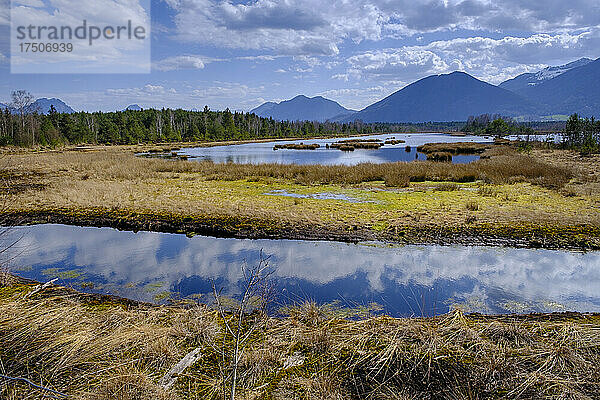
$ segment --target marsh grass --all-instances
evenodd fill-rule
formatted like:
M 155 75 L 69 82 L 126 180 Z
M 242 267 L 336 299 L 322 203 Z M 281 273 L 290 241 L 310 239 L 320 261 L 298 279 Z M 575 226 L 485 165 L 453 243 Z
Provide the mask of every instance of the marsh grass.
M 123 304 L 106 301 L 81 301 L 76 293 L 61 293 L 57 296 L 24 298 L 24 293 L 31 290 L 20 285 L 17 292 L 10 286 L 4 286 L 0 291 L 2 314 L 0 318 L 0 356 L 7 373 L 12 376 L 29 376 L 34 381 L 51 388 L 67 388 L 74 398 L 87 399 L 174 399 L 178 397 L 162 391 L 156 383 L 157 375 L 183 356 L 186 347 L 214 334 L 218 328 L 210 319 L 210 315 L 199 309 L 173 311 L 166 308 L 137 308 L 133 311 Z M 0 397 L 11 399 L 33 398 L 31 388 L 20 385 L 5 386 Z
M 231 164 L 217 164 L 209 162 L 188 163 L 176 162 L 166 162 L 152 165 L 152 170 L 159 172 L 176 172 L 197 173 L 209 179 L 220 180 L 240 180 L 260 177 L 282 179 L 305 185 L 320 184 L 357 184 L 382 180 L 388 186 L 405 186 L 406 182 L 440 181 L 455 182 L 473 182 L 479 180 L 492 184 L 505 184 L 514 183 L 516 179 L 549 188 L 561 188 L 572 178 L 573 172 L 568 168 L 550 165 L 532 157 L 518 154 L 495 157 L 466 164 L 458 164 L 423 162 L 403 162 L 376 164 L 366 163 L 351 166 L 331 165 Z
M 161 178 L 168 174 L 196 174 L 205 179 L 212 180 L 234 180 L 281 179 L 304 185 L 331 184 L 346 184 L 351 185 L 379 181 L 385 182 L 386 186 L 395 186 L 404 187 L 407 182 L 439 181 L 454 182 L 469 182 L 480 181 L 491 184 L 508 184 L 518 182 L 527 182 L 549 188 L 561 188 L 573 177 L 574 171 L 570 168 L 545 162 L 532 156 L 520 154 L 510 149 L 492 157 L 466 164 L 439 163 L 418 161 L 375 164 L 365 163 L 350 166 L 342 165 L 303 165 L 215 163 L 207 161 L 193 162 L 177 160 L 147 159 L 133 156 L 118 149 L 83 153 L 71 152 L 42 154 L 38 162 L 41 168 L 23 170 L 23 166 L 15 165 L 9 167 L 5 173 L 20 174 L 16 182 L 33 184 L 38 181 L 36 174 L 55 174 L 62 171 L 66 172 L 77 171 L 88 179 L 96 177 L 120 180 L 132 180 L 154 178 Z
M 495 146 L 488 143 L 456 142 L 457 143 L 430 143 L 422 145 L 417 148 L 418 151 L 426 154 L 439 153 L 447 153 L 456 155 L 481 154 Z
M 285 149 L 300 150 L 315 150 L 321 147 L 320 146 L 319 144 L 308 144 L 300 143 L 298 144 L 278 144 L 273 147 L 273 150 Z
M 334 307 L 305 303 L 288 309 L 288 316 L 270 319 L 252 340 L 240 364 L 239 399 L 493 399 L 500 398 L 521 399 L 596 398 L 600 383 L 600 317 L 576 315 L 491 316 L 465 315 L 458 310 L 444 316 L 429 318 L 396 319 L 384 316 L 346 319 L 347 313 Z M 23 298 L 29 288 L 21 286 L 0 288 L 0 355 L 5 373 L 26 377 L 69 394 L 74 399 L 222 399 L 219 354 L 213 348 L 233 344 L 222 340 L 222 330 L 215 313 L 206 307 L 181 308 L 123 304 L 116 300 L 90 301 L 72 292 L 57 289 L 29 298 Z M 204 346 L 202 357 L 181 377 L 171 391 L 163 391 L 157 383 L 161 376 L 188 351 L 197 346 Z M 1 397 L 9 399 L 39 398 L 39 394 L 24 386 L 12 385 L 2 387 Z
M 566 241 L 574 241 L 571 227 L 585 235 L 586 246 L 595 246 L 598 241 L 595 233 L 599 216 L 593 198 L 582 196 L 577 198 L 563 197 L 560 186 L 573 187 L 569 180 L 582 180 L 578 169 L 544 161 L 535 155 L 524 155 L 514 152 L 467 164 L 419 162 L 341 166 L 260 164 L 250 165 L 155 159 L 136 157 L 137 149 L 107 147 L 86 152 L 62 151 L 14 154 L 8 157 L 9 164 L 2 174 L 15 177 L 11 184 L 22 189 L 10 191 L 7 217 L 15 219 L 49 218 L 54 222 L 113 225 L 131 224 L 132 229 L 145 229 L 205 232 L 206 228 L 247 236 L 289 237 L 293 234 L 308 237 L 339 237 L 357 239 L 377 237 L 386 240 L 412 241 L 423 233 L 429 238 L 451 232 L 478 229 L 476 234 L 482 237 L 488 234 L 529 239 L 534 231 Z M 465 202 L 475 200 L 481 205 L 475 223 L 465 224 Z M 331 199 L 312 198 L 315 193 L 343 195 L 362 201 L 357 203 Z M 301 201 L 282 196 L 267 196 L 274 189 L 311 196 Z M 434 191 L 437 185 L 451 189 L 459 186 L 462 190 Z M 484 188 L 496 194 L 489 197 L 483 196 Z M 440 228 L 432 236 L 434 226 Z
M 427 153 L 427 159 L 428 161 L 439 162 L 452 162 L 452 157 L 453 159 L 452 153 L 446 152 L 435 152 L 431 153 Z

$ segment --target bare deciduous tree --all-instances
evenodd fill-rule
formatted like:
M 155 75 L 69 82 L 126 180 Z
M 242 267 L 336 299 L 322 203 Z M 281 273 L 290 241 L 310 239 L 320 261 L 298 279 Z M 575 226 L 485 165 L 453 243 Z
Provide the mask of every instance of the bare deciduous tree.
M 16 90 L 11 93 L 11 105 L 19 114 L 21 121 L 21 127 L 24 132 L 25 130 L 25 118 L 26 114 L 32 112 L 31 108 L 33 104 L 35 99 L 33 95 L 27 91 L 23 90 Z M 32 145 L 35 144 L 34 128 L 31 129 L 32 135 Z
M 242 266 L 243 283 L 241 296 L 239 300 L 231 302 L 231 306 L 225 305 L 222 300 L 221 291 L 217 289 L 213 281 L 213 294 L 219 314 L 225 329 L 221 352 L 224 370 L 224 386 L 229 382 L 229 388 L 224 387 L 223 394 L 226 399 L 228 391 L 230 400 L 235 400 L 239 374 L 239 367 L 247 347 L 254 333 L 264 325 L 268 318 L 268 307 L 272 300 L 275 286 L 270 278 L 274 271 L 269 264 L 269 257 L 265 257 L 261 249 L 259 260 L 257 264 L 250 266 L 246 263 Z M 225 346 L 230 339 L 232 346 Z
M 165 389 L 170 389 L 175 383 L 178 377 L 189 367 L 202 357 L 204 346 L 208 346 L 220 356 L 222 362 L 218 365 L 223 385 L 222 390 L 223 399 L 235 399 L 239 378 L 239 368 L 246 349 L 250 343 L 255 332 L 263 327 L 268 320 L 268 308 L 273 299 L 274 286 L 270 276 L 274 273 L 269 264 L 269 257 L 264 257 L 261 249 L 258 263 L 250 267 L 245 261 L 241 269 L 243 279 L 241 297 L 237 300 L 221 296 L 222 289 L 217 289 L 215 282 L 212 282 L 212 290 L 215 304 L 220 321 L 225 328 L 221 343 L 217 343 L 212 340 L 191 351 L 167 372 L 160 381 L 160 385 Z

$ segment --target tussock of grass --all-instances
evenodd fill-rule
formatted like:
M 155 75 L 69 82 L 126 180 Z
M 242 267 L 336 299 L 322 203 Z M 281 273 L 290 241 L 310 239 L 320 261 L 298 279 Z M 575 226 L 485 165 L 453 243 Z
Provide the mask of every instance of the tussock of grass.
M 420 146 L 416 149 L 420 152 L 428 154 L 435 153 L 448 153 L 457 155 L 460 154 L 466 155 L 467 154 L 480 154 L 494 147 L 493 144 L 465 142 L 458 142 L 454 143 L 429 143 Z
M 381 317 L 347 320 L 331 307 L 307 303 L 290 309 L 288 317 L 270 319 L 264 330 L 254 338 L 241 363 L 239 399 L 464 399 L 595 398 L 600 388 L 600 318 L 596 316 L 569 315 L 504 317 L 469 316 L 457 311 L 441 317 L 412 319 Z M 67 393 L 75 399 L 221 399 L 219 370 L 221 359 L 218 350 L 222 336 L 218 318 L 208 308 L 190 308 L 135 306 L 125 307 L 117 303 L 97 304 L 82 301 L 74 294 L 57 293 L 25 299 L 21 290 L 6 296 L 0 288 L 0 354 L 5 373 L 28 378 Z M 203 345 L 203 355 L 180 379 L 172 391 L 164 391 L 156 384 L 161 376 L 188 351 Z M 38 398 L 28 387 L 11 385 L 1 389 L 0 396 L 9 399 Z
M 479 209 L 479 203 L 475 201 L 470 201 L 466 203 L 465 208 L 470 211 L 478 211 Z
M 378 149 L 385 145 L 380 140 L 376 139 L 368 139 L 364 140 L 358 139 L 352 139 L 350 140 L 344 140 L 331 144 L 329 148 L 336 148 L 342 151 L 354 151 L 354 149 Z
M 460 189 L 459 185 L 455 183 L 443 183 L 436 185 L 434 188 L 435 191 L 455 191 Z
M 320 146 L 319 144 L 307 144 L 302 143 L 298 144 L 292 144 L 274 145 L 273 150 L 283 149 L 304 150 L 315 150 L 321 147 Z
M 452 153 L 446 152 L 435 152 L 431 153 L 427 153 L 427 159 L 428 161 L 441 162 L 451 162 L 452 160 Z

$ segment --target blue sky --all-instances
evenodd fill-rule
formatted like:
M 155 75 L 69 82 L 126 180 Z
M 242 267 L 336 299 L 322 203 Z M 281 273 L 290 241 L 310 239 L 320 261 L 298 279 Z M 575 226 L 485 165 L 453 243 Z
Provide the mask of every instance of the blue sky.
M 510 0 L 500 1 L 478 0 L 264 0 L 242 1 L 205 0 L 153 0 L 151 4 L 152 58 L 152 74 L 11 74 L 9 58 L 9 0 L 0 0 L 0 102 L 8 102 L 11 90 L 26 89 L 38 97 L 59 97 L 78 110 L 115 110 L 136 103 L 144 107 L 180 107 L 188 109 L 202 109 L 206 104 L 212 109 L 250 110 L 265 101 L 281 101 L 302 93 L 309 96 L 322 95 L 350 108 L 360 109 L 425 76 L 461 70 L 488 82 L 496 84 L 524 72 L 536 71 L 546 66 L 563 64 L 582 57 L 600 58 L 600 2 L 596 0 Z M 94 0 L 25 0 L 32 3 L 41 2 L 59 8 Z M 101 0 L 124 6 L 137 6 L 137 0 Z

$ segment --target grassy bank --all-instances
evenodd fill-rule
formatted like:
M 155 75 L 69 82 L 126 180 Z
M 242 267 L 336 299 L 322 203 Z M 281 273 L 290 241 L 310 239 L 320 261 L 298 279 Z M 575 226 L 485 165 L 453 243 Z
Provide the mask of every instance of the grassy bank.
M 347 311 L 307 303 L 289 309 L 286 317 L 266 319 L 261 331 L 253 336 L 241 359 L 238 395 L 239 399 L 533 399 L 594 399 L 600 389 L 600 315 L 562 314 L 507 316 L 465 315 L 459 311 L 438 318 L 396 319 L 386 317 L 369 317 L 354 321 L 343 318 Z M 175 307 L 145 305 L 106 296 L 84 295 L 65 288 L 52 287 L 28 297 L 33 284 L 14 282 L 0 287 L 0 357 L 3 374 L 27 378 L 36 383 L 67 394 L 74 399 L 221 399 L 222 370 L 229 367 L 217 350 L 232 344 L 224 339 L 224 328 L 217 312 L 205 306 Z M 177 383 L 166 391 L 159 384 L 161 377 L 190 351 L 201 348 L 199 360 L 177 378 Z M 22 383 L 0 386 L 0 396 L 8 400 L 41 398 L 42 392 Z
M 259 165 L 217 164 L 141 158 L 133 156 L 140 149 L 133 147 L 107 147 L 84 151 L 62 151 L 7 153 L 1 159 L 7 209 L 4 213 L 23 222 L 49 222 L 109 226 L 137 230 L 143 229 L 231 236 L 354 240 L 379 239 L 408 243 L 509 244 L 523 246 L 590 249 L 600 247 L 600 204 L 598 200 L 600 175 L 596 174 L 598 160 L 591 158 L 579 159 L 574 153 L 562 152 L 521 154 L 508 147 L 496 146 L 484 154 L 490 158 L 464 165 L 422 162 L 333 166 Z M 281 193 L 299 195 L 304 198 L 287 197 Z M 335 195 L 337 199 L 323 199 L 323 195 Z

